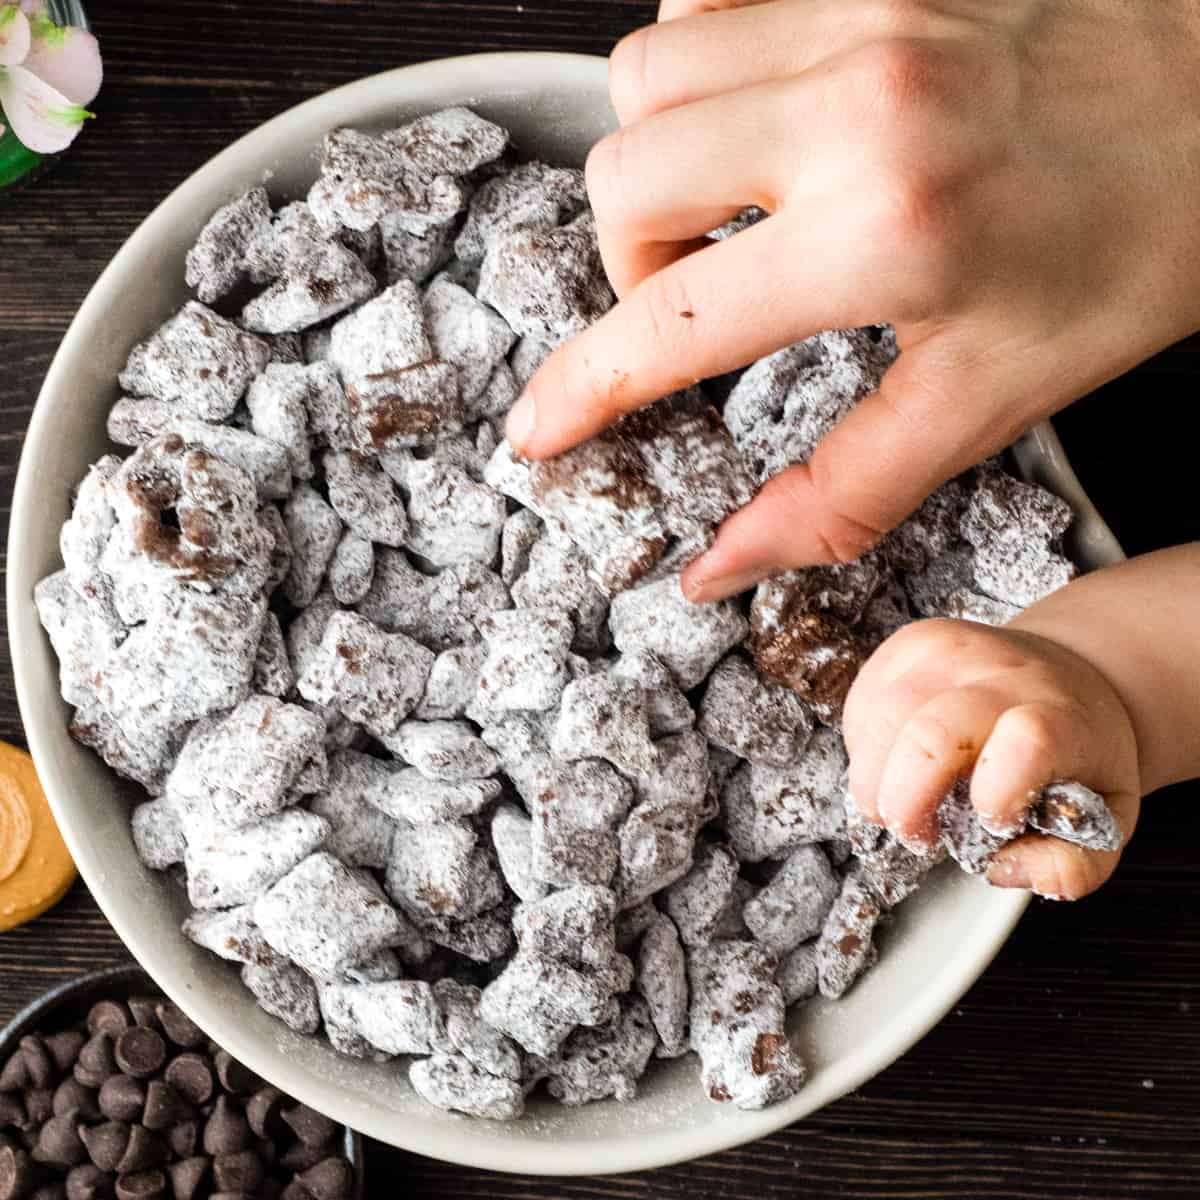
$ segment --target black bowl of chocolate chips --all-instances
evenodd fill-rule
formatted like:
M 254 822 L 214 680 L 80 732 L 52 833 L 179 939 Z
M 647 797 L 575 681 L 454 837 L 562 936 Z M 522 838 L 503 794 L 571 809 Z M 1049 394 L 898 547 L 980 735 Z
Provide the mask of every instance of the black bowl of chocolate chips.
M 361 1200 L 363 1193 L 361 1136 L 280 1093 L 233 1059 L 159 992 L 143 970 L 133 964 L 97 972 L 55 987 L 22 1011 L 0 1035 L 0 1200 Z

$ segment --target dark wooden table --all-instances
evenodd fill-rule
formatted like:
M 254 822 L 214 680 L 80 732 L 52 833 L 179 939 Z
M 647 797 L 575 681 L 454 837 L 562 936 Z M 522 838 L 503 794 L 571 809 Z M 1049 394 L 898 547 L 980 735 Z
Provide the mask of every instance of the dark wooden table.
M 905 1058 L 850 1098 L 755 1146 L 653 1174 L 560 1182 L 490 1175 L 371 1146 L 371 1194 L 429 1197 L 827 1197 L 1030 1200 L 1043 1198 L 1200 1197 L 1200 786 L 1158 795 L 1147 805 L 1142 827 L 1114 882 L 1089 901 L 1071 907 L 1037 902 L 993 967 L 945 1021 Z M 62 333 L 102 267 L 138 223 L 171 188 L 228 142 L 300 100 L 367 73 L 423 59 L 474 51 L 548 49 L 605 54 L 619 35 L 653 18 L 655 4 L 623 0 L 392 0 L 263 0 L 235 4 L 221 0 L 96 0 L 88 8 L 104 43 L 108 80 L 96 107 L 100 117 L 56 169 L 33 188 L 0 200 L 0 498 L 6 520 L 23 435 L 40 383 Z M 1200 368 L 1200 345 L 1183 344 L 1084 401 L 1059 421 L 1085 484 L 1131 553 L 1200 536 L 1193 413 Z M 80 884 L 57 909 L 25 929 L 0 936 L 0 1022 L 57 979 L 124 959 L 124 949 Z M 23 742 L 7 653 L 0 661 L 0 737 Z

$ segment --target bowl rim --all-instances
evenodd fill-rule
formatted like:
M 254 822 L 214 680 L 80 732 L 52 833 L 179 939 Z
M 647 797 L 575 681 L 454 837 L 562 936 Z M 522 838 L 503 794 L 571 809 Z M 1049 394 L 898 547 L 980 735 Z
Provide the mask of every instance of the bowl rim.
M 460 1136 L 466 1128 L 453 1122 L 434 1131 L 409 1129 L 401 1118 L 364 1105 L 348 1095 L 322 1096 L 314 1106 L 386 1143 L 467 1166 L 537 1175 L 614 1174 L 669 1165 L 722 1151 L 766 1136 L 854 1090 L 903 1055 L 957 1003 L 999 951 L 1029 903 L 1028 893 L 996 891 L 968 949 L 957 948 L 906 1012 L 906 1027 L 886 1040 L 867 1038 L 789 1101 L 724 1122 L 715 1109 L 712 1123 L 638 1138 L 635 1125 L 620 1146 L 564 1138 L 560 1142 L 527 1142 L 519 1138 Z M 47 397 L 63 388 L 69 361 L 79 355 L 84 319 L 118 298 L 118 281 L 176 219 L 172 210 L 186 208 L 189 192 L 202 190 L 206 181 L 233 168 L 248 142 L 271 143 L 272 136 L 301 123 L 314 130 L 339 123 L 338 112 L 348 98 L 404 80 L 408 94 L 469 70 L 523 80 L 523 69 L 541 71 L 542 79 L 583 87 L 603 87 L 608 63 L 599 56 L 545 52 L 504 52 L 437 59 L 368 76 L 306 100 L 250 131 L 201 166 L 171 192 L 133 231 L 88 293 L 57 350 L 31 418 L 17 474 L 9 533 L 8 615 L 13 646 L 41 635 L 31 598 L 25 513 L 32 506 L 38 480 L 32 447 L 41 442 L 50 419 Z M 85 834 L 63 818 L 58 801 L 58 777 L 43 703 L 37 698 L 29 656 L 13 655 L 16 691 L 30 749 L 67 843 L 101 910 L 135 958 L 158 962 L 153 932 L 111 910 L 103 871 L 88 852 Z M 1091 528 L 1088 553 L 1097 564 L 1121 558 L 1120 548 L 1079 485 L 1048 422 L 1022 439 L 1038 454 L 1055 459 L 1068 497 Z M 305 1089 L 279 1073 L 286 1069 L 260 1051 L 257 1038 L 232 1025 L 220 1039 L 239 1060 L 306 1104 Z M 183 978 L 157 978 L 148 970 L 158 987 L 204 1028 L 221 1028 L 218 1005 Z
M 126 999 L 142 991 L 166 995 L 146 970 L 134 961 L 103 968 L 56 983 L 22 1007 L 0 1031 L 0 1064 L 16 1050 L 21 1039 L 28 1034 L 45 1031 L 47 1019 L 64 1009 L 115 996 Z M 351 1200 L 363 1200 L 365 1185 L 365 1154 L 363 1136 L 349 1126 L 344 1126 L 340 1149 L 353 1168 L 354 1182 Z

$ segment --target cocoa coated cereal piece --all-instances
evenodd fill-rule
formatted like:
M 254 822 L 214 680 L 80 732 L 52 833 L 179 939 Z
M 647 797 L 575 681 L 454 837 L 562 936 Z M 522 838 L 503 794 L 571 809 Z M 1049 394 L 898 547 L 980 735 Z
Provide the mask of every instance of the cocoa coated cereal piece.
M 466 821 L 447 821 L 438 824 L 418 826 L 403 830 L 393 841 L 384 886 L 393 900 L 407 913 L 415 917 L 429 916 L 472 917 L 503 899 L 503 886 L 496 887 L 478 909 L 471 903 L 478 883 L 477 872 L 488 870 L 487 856 L 477 854 L 477 833 Z
M 441 1012 L 441 1026 L 436 1035 L 436 1048 L 445 1052 L 462 1055 L 475 1067 L 491 1076 L 520 1082 L 523 1072 L 523 1056 L 515 1043 L 485 1022 L 478 1011 L 482 995 L 480 988 L 462 984 L 450 978 L 444 978 L 433 984 L 433 992 Z
M 395 548 L 405 545 L 408 534 L 408 521 L 403 502 L 390 479 L 375 463 L 346 452 L 331 450 L 324 455 L 323 462 L 330 504 L 344 523 L 367 540 Z
M 430 1053 L 440 1031 L 441 1015 L 431 987 L 425 982 L 408 980 L 365 984 L 351 983 L 330 984 L 323 991 L 326 1002 L 337 1008 L 365 1041 L 378 1050 L 390 1055 Z
M 272 539 L 273 545 L 270 554 L 266 590 L 268 594 L 273 593 L 282 583 L 290 571 L 292 552 L 290 538 L 282 514 L 276 505 L 271 504 L 260 509 L 260 522 Z
M 620 1101 L 631 1101 L 636 1097 L 638 1080 L 644 1073 L 658 1039 L 648 1006 L 642 996 L 630 995 L 621 998 L 619 1014 L 604 1025 L 576 1030 L 564 1043 L 548 1076 L 547 1089 L 553 1097 L 569 1107 L 578 1106 L 611 1096 Z
M 622 653 L 646 651 L 654 654 L 671 670 L 681 688 L 687 690 L 701 682 L 720 658 L 747 635 L 748 625 L 736 606 L 730 600 L 699 606 L 684 599 L 677 577 L 669 577 L 622 593 L 613 600 L 610 619 L 614 642 Z
M 327 570 L 327 584 L 339 604 L 352 605 L 359 603 L 369 592 L 374 573 L 374 551 L 372 542 L 347 528 L 335 549 Z
M 945 858 L 946 850 L 940 845 L 931 852 L 907 847 L 882 826 L 870 821 L 863 816 L 852 796 L 847 792 L 845 801 L 846 833 L 855 856 L 862 879 L 875 895 L 883 907 L 890 909 L 918 889 L 930 870 Z
M 944 484 L 923 501 L 921 505 L 886 537 L 879 548 L 894 569 L 909 572 L 920 571 L 930 562 L 951 550 L 961 540 L 960 523 L 968 496 L 966 477 L 959 477 Z
M 312 797 L 309 803 L 309 810 L 324 819 L 331 826 L 323 847 L 350 867 L 360 866 L 381 869 L 387 864 L 397 823 L 367 799 L 361 790 L 353 785 L 352 772 L 346 769 L 345 756 L 356 752 L 343 750 L 331 760 L 329 781 L 325 788 Z
M 257 436 L 281 447 L 286 455 L 291 474 L 302 481 L 313 477 L 308 407 L 304 400 L 312 382 L 304 368 L 289 364 L 272 364 L 251 383 L 246 395 L 246 404 L 251 417 L 251 427 Z
M 242 983 L 253 995 L 259 1007 L 297 1032 L 305 1034 L 314 1034 L 320 1028 L 320 1013 L 316 990 L 308 975 L 297 967 L 280 958 L 265 964 L 251 962 L 243 965 L 241 972 Z
M 338 611 L 329 619 L 318 650 L 310 656 L 296 684 L 300 694 L 312 702 L 331 706 L 378 737 L 390 736 L 421 698 L 434 654 L 405 635 L 386 633 L 358 614 Z
M 476 916 L 464 920 L 443 916 L 414 918 L 414 924 L 423 936 L 435 945 L 478 964 L 489 964 L 505 957 L 511 952 L 513 941 L 511 926 L 511 907 L 507 902 Z
M 438 1053 L 417 1061 L 409 1067 L 409 1079 L 418 1095 L 436 1107 L 491 1120 L 516 1120 L 524 1114 L 524 1090 L 519 1082 L 489 1074 L 471 1063 L 465 1056 Z
M 278 698 L 282 698 L 292 690 L 295 681 L 288 656 L 282 628 L 275 613 L 268 611 L 265 616 L 261 635 L 255 657 L 251 685 L 253 692 Z
M 545 230 L 518 229 L 494 238 L 485 248 L 477 293 L 479 299 L 495 308 L 517 334 L 556 345 L 589 326 L 615 302 L 601 263 L 593 219 L 587 213 L 567 225 Z
M 408 223 L 402 216 L 388 213 L 381 217 L 378 227 L 381 237 L 381 248 L 383 259 L 384 282 L 389 286 L 403 279 L 421 284 L 448 261 L 454 232 L 453 221 L 437 223 L 415 232 L 405 227 Z
M 275 334 L 300 332 L 342 313 L 375 294 L 378 284 L 359 256 L 335 240 L 316 244 L 308 252 L 289 263 L 284 274 L 257 296 L 248 302 L 241 312 L 241 322 L 247 328 L 259 333 Z
M 92 465 L 74 493 L 70 518 L 63 525 L 59 538 L 59 545 L 65 569 L 72 584 L 81 594 L 90 595 L 103 588 L 103 581 L 97 577 L 103 553 L 116 520 L 108 494 L 109 483 L 122 465 L 116 455 L 105 455 Z
M 336 240 L 343 247 L 355 253 L 367 268 L 373 267 L 379 249 L 378 240 L 369 231 L 363 232 L 345 229 L 329 230 L 318 221 L 309 206 L 303 202 L 292 202 L 273 213 L 270 224 L 260 229 L 245 250 L 245 264 L 253 282 L 261 284 L 292 273 L 323 246 Z
M 834 730 L 820 729 L 815 733 L 801 761 L 795 767 L 780 769 L 744 764 L 732 773 L 721 794 L 725 827 L 742 862 L 754 862 L 782 856 L 794 847 L 828 840 L 842 834 L 846 825 L 843 797 L 847 760 L 841 737 Z
M 533 875 L 532 842 L 532 820 L 514 804 L 502 804 L 495 809 L 490 826 L 492 841 L 501 871 L 508 886 L 520 900 L 538 900 L 547 893 L 547 885 L 535 879 Z
M 800 846 L 789 854 L 776 874 L 744 907 L 744 921 L 759 942 L 781 955 L 820 934 L 829 910 L 840 891 L 840 881 L 819 846 Z
M 1057 781 L 1044 788 L 1030 810 L 1029 828 L 1091 850 L 1112 851 L 1120 849 L 1124 838 L 1121 828 L 1101 795 L 1082 784 L 1072 781 Z
M 468 175 L 501 157 L 508 145 L 508 133 L 502 127 L 484 119 L 467 107 L 453 106 L 422 116 L 396 129 L 385 132 L 381 139 L 401 157 L 405 170 L 424 178 Z
M 692 1045 L 701 1057 L 703 1087 L 710 1099 L 718 1103 L 733 1103 L 741 1109 L 758 1109 L 797 1093 L 807 1074 L 786 1033 L 784 999 L 774 978 L 777 961 L 773 953 L 751 942 L 714 942 L 691 953 L 688 965 L 691 990 L 690 1033 Z
M 210 421 L 222 421 L 232 414 L 252 378 L 262 372 L 270 358 L 270 347 L 266 342 L 241 329 L 198 302 L 190 301 L 146 340 L 134 348 L 119 379 L 122 388 L 136 396 L 151 397 L 176 403 L 184 414 Z
M 186 845 L 183 826 L 177 807 L 164 798 L 139 804 L 131 813 L 131 831 L 136 852 L 142 863 L 153 870 L 163 870 L 172 865 L 183 861 Z
M 329 831 L 328 823 L 308 811 L 292 808 L 243 829 L 216 832 L 208 838 L 188 843 L 184 861 L 187 871 L 189 900 L 195 909 L 227 908 L 254 900 L 320 846 Z
M 756 589 L 751 610 L 751 634 L 758 639 L 767 639 L 785 627 L 795 614 L 813 612 L 823 614 L 847 625 L 854 625 L 861 619 L 869 602 L 883 585 L 887 576 L 886 567 L 881 555 L 873 552 L 851 562 L 791 570 L 763 581 Z
M 675 1058 L 687 1052 L 688 1007 L 689 999 L 685 956 L 678 934 L 672 921 L 664 915 L 658 913 L 643 935 L 636 959 L 635 987 L 645 999 L 658 1041 L 656 1053 L 661 1058 Z
M 265 189 L 257 186 L 217 210 L 203 228 L 186 259 L 186 281 L 204 304 L 211 304 L 232 290 L 243 277 L 242 266 L 247 247 L 259 232 L 268 227 L 271 219 L 270 201 Z
M 477 736 L 470 725 L 463 721 L 424 721 L 408 720 L 400 723 L 393 732 L 381 736 L 384 743 L 393 754 L 416 767 L 427 779 L 453 784 L 488 778 L 499 769 L 499 761 L 494 751 Z
M 501 578 L 510 588 L 527 570 L 531 549 L 542 536 L 543 525 L 541 519 L 531 509 L 519 508 L 507 518 L 501 536 Z
M 283 507 L 283 514 L 292 550 L 292 559 L 289 572 L 282 585 L 283 593 L 296 608 L 306 608 L 317 595 L 331 557 L 341 537 L 343 526 L 335 512 L 309 484 L 300 484 Z
M 877 957 L 872 935 L 880 914 L 880 907 L 871 890 L 857 873 L 851 872 L 844 879 L 841 891 L 826 919 L 816 950 L 820 993 L 828 998 L 837 999 L 873 964 Z
M 502 317 L 477 299 L 468 290 L 440 275 L 426 288 L 423 299 L 426 326 L 436 357 L 457 367 L 460 399 L 468 409 L 478 401 L 498 365 L 502 362 L 517 337 Z
M 551 739 L 552 754 L 564 761 L 591 758 L 605 759 L 627 776 L 634 777 L 654 772 L 658 756 L 650 739 L 644 698 L 640 685 L 604 672 L 575 680 L 564 687 L 558 716 Z
M 974 874 L 984 873 L 995 854 L 1010 838 L 993 833 L 984 827 L 970 799 L 970 779 L 963 778 L 958 780 L 939 805 L 937 817 L 942 846 L 964 871 Z
M 641 686 L 645 700 L 651 738 L 657 738 L 685 731 L 695 723 L 696 715 L 671 672 L 658 657 L 647 651 L 635 651 L 621 654 L 612 665 L 613 675 L 635 681 Z
M 485 566 L 495 561 L 507 513 L 504 497 L 486 485 L 476 482 L 461 468 L 431 459 L 413 461 L 406 475 L 409 492 L 407 545 L 413 551 L 439 567 L 474 561 Z
M 35 587 L 34 598 L 40 620 L 49 637 L 59 663 L 60 691 L 69 704 L 85 705 L 93 703 L 97 689 L 94 680 L 97 669 L 126 637 L 126 630 L 115 612 L 93 603 L 73 585 L 68 572 L 63 570 L 41 580 Z
M 733 654 L 724 659 L 710 675 L 699 712 L 698 727 L 710 742 L 754 763 L 782 769 L 794 765 L 803 755 L 813 732 L 813 719 L 805 704 L 794 692 L 762 677 L 743 657 Z
M 696 850 L 694 866 L 685 876 L 665 891 L 665 907 L 685 946 L 690 950 L 705 946 L 715 938 L 719 922 L 732 895 L 739 868 L 738 859 L 729 845 L 717 843 L 704 846 Z
M 477 695 L 482 708 L 500 715 L 508 711 L 542 711 L 557 703 L 567 682 L 565 662 L 574 633 L 570 619 L 555 608 L 538 607 L 510 611 L 485 613 L 476 618 L 476 625 L 487 644 L 488 655 L 480 671 Z
M 781 990 L 785 1004 L 789 1006 L 809 999 L 817 994 L 819 973 L 818 966 L 817 942 L 813 941 L 797 947 L 782 958 L 776 973 L 776 980 Z
M 463 715 L 475 696 L 479 674 L 486 656 L 486 649 L 480 644 L 458 646 L 441 652 L 435 660 L 426 683 L 424 695 L 414 711 L 414 716 L 422 720 L 452 719 Z
M 942 554 L 929 559 L 921 569 L 906 573 L 903 578 L 904 589 L 914 611 L 923 617 L 938 617 L 947 614 L 950 595 L 977 591 L 974 572 L 975 556 L 970 547 L 960 541 Z
M 362 791 L 363 799 L 373 807 L 404 824 L 425 825 L 473 815 L 481 811 L 501 794 L 501 784 L 497 779 L 481 778 L 450 782 L 430 778 L 413 766 L 398 771 L 387 768 L 379 780 Z M 378 760 L 368 759 L 382 767 Z M 354 755 L 356 760 L 366 756 Z
M 999 601 L 964 588 L 960 588 L 953 591 L 946 597 L 944 615 L 952 618 L 972 621 L 993 626 L 1005 625 L 1019 615 L 1022 610 L 1018 606 Z
M 329 978 L 400 939 L 402 931 L 397 915 L 385 899 L 331 855 L 320 851 L 309 856 L 254 902 L 253 917 L 271 946 L 313 976 Z
M 525 567 L 516 582 L 511 584 L 512 597 L 518 607 L 531 608 L 549 605 L 560 608 L 570 617 L 575 629 L 574 647 L 580 654 L 594 654 L 607 648 L 608 599 L 589 575 L 587 558 L 574 544 L 546 535 L 527 547 Z M 520 512 L 532 516 L 527 509 Z
M 182 932 L 196 944 L 225 959 L 240 963 L 269 961 L 275 956 L 254 921 L 249 903 L 219 910 L 202 910 L 192 913 L 182 924 Z

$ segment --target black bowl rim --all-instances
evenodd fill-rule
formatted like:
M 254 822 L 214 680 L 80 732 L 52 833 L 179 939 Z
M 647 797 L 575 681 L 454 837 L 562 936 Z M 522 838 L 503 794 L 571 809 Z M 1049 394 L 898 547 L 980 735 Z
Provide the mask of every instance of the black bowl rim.
M 115 993 L 129 995 L 139 991 L 162 995 L 162 990 L 145 970 L 134 962 L 101 969 L 58 983 L 23 1007 L 0 1032 L 0 1063 L 16 1049 L 21 1038 L 44 1027 L 47 1017 L 71 1004 L 94 998 L 99 1000 Z M 365 1155 L 362 1135 L 348 1126 L 344 1126 L 343 1153 L 353 1168 L 354 1180 L 352 1200 L 363 1200 Z

